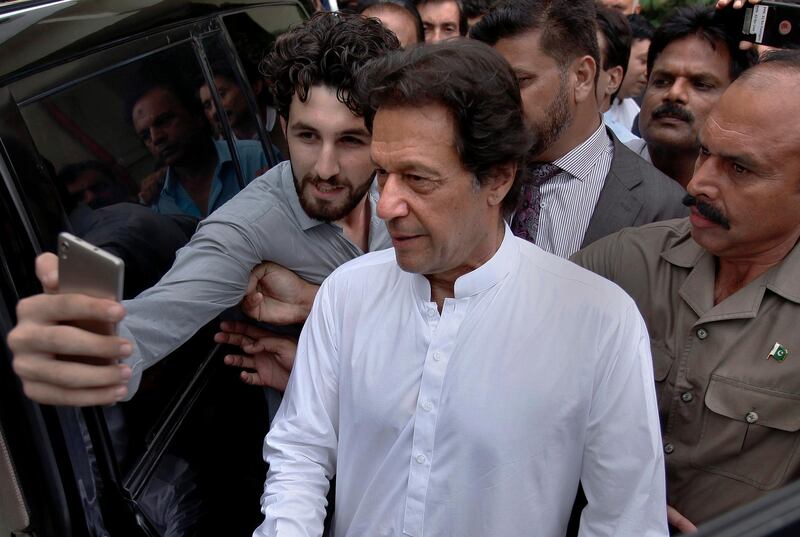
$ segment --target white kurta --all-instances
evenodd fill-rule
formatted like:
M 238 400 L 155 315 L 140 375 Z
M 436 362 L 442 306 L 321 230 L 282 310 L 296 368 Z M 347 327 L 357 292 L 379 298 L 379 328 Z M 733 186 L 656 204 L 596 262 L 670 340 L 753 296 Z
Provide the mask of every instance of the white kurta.
M 266 518 L 255 536 L 320 536 L 329 477 L 337 475 L 335 537 L 413 536 L 418 537 L 563 536 L 580 479 L 589 501 L 581 523 L 581 536 L 651 537 L 667 535 L 663 462 L 648 335 L 634 302 L 613 284 L 512 235 L 508 227 L 501 247 L 489 262 L 456 280 L 455 298 L 445 300 L 441 315 L 432 301 L 428 281 L 420 275 L 403 272 L 396 264 L 393 249 L 365 255 L 340 267 L 323 283 L 302 335 L 293 372 L 282 405 L 265 442 L 264 455 L 270 466 L 262 507 Z

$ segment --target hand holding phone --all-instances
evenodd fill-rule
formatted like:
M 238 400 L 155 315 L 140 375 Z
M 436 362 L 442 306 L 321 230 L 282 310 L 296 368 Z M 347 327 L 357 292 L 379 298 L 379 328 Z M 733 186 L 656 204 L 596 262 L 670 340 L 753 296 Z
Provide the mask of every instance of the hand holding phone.
M 59 263 L 59 293 L 74 293 L 120 301 L 122 297 L 124 278 L 124 262 L 117 257 L 69 233 L 63 232 L 58 237 Z M 103 335 L 116 335 L 116 324 L 91 321 L 83 321 L 70 324 Z
M 722 19 L 729 33 L 736 36 L 741 40 L 777 48 L 800 48 L 800 5 L 768 0 L 764 0 L 758 3 L 749 3 L 741 7 L 735 7 L 734 3 L 729 4 L 718 11 L 716 15 Z

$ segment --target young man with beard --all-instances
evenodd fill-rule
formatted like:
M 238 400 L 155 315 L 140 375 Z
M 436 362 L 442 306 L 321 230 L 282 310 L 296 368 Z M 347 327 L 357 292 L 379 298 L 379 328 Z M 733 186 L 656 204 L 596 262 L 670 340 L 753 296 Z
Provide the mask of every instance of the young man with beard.
M 727 87 L 744 71 L 758 61 L 755 50 L 740 51 L 737 36 L 727 34 L 723 21 L 714 16 L 714 7 L 693 6 L 678 9 L 655 31 L 648 53 L 648 84 L 644 94 L 639 119 L 639 129 L 642 139 L 629 142 L 627 146 L 685 188 L 691 178 L 699 150 L 698 133 L 710 111 Z
M 524 185 L 523 200 L 511 223 L 514 233 L 559 256 L 567 257 L 582 247 L 622 228 L 685 215 L 687 210 L 681 204 L 683 190 L 627 149 L 603 124 L 596 96 L 599 56 L 596 32 L 596 10 L 593 0 L 509 0 L 493 9 L 471 31 L 471 37 L 491 45 L 511 64 L 519 81 L 526 121 L 533 132 L 536 144 L 531 154 L 532 179 Z
M 9 345 L 14 353 L 14 366 L 29 397 L 42 403 L 76 405 L 108 404 L 132 396 L 143 370 L 167 355 L 222 311 L 237 304 L 244 295 L 252 269 L 264 259 L 280 263 L 308 281 L 319 283 L 341 264 L 368 251 L 383 249 L 391 245 L 385 226 L 375 213 L 376 192 L 369 192 L 375 170 L 369 155 L 370 134 L 365 127 L 360 105 L 353 94 L 356 70 L 369 60 L 400 47 L 396 37 L 376 20 L 354 15 L 321 13 L 280 37 L 265 64 L 273 94 L 285 126 L 291 158 L 269 171 L 202 222 L 189 244 L 178 252 L 174 265 L 156 286 L 121 304 L 80 295 L 43 294 L 21 300 L 18 307 L 18 324 L 9 336 Z M 118 322 L 120 337 L 99 335 L 60 325 L 77 319 L 91 319 Z M 57 257 L 46 253 L 37 260 L 37 271 L 47 292 L 58 288 Z M 107 365 L 88 365 L 70 357 L 88 356 L 107 360 Z

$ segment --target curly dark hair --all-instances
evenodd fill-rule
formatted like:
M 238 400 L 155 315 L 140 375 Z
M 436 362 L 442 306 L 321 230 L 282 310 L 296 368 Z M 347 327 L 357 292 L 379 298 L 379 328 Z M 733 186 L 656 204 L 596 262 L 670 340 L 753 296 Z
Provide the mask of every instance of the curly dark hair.
M 540 44 L 541 50 L 555 60 L 564 72 L 572 61 L 583 56 L 591 56 L 599 67 L 600 58 L 596 30 L 596 6 L 594 0 L 503 0 L 494 6 L 470 31 L 470 37 L 494 46 L 502 39 L 513 38 L 528 32 L 541 30 Z M 595 82 L 601 69 L 597 68 Z
M 365 105 L 365 123 L 371 132 L 376 111 L 382 106 L 419 106 L 434 103 L 444 105 L 452 114 L 456 124 L 455 147 L 465 168 L 474 174 L 479 184 L 484 184 L 495 167 L 512 162 L 519 166 L 511 189 L 503 201 L 503 209 L 507 214 L 516 207 L 521 190 L 525 159 L 533 144 L 533 137 L 525 126 L 519 87 L 515 76 L 507 62 L 493 48 L 474 40 L 455 40 L 432 45 L 419 46 L 386 55 L 366 65 L 359 80 L 358 91 Z
M 368 61 L 401 47 L 397 37 L 377 20 L 354 14 L 327 12 L 320 12 L 279 37 L 276 41 L 273 49 L 262 61 L 260 69 L 266 80 L 267 86 L 274 98 L 276 108 L 284 118 L 288 118 L 290 104 L 295 93 L 302 102 L 306 102 L 310 88 L 316 85 L 324 85 L 336 90 L 338 99 L 357 115 L 363 115 L 363 107 L 356 97 L 354 91 L 356 70 Z

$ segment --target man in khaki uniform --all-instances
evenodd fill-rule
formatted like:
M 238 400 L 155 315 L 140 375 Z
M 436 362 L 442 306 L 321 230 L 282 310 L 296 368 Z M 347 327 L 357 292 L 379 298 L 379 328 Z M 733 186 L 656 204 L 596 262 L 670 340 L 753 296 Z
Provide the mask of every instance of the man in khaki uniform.
M 725 92 L 700 133 L 701 150 L 685 201 L 692 209 L 691 217 L 624 230 L 601 240 L 574 255 L 573 260 L 617 283 L 636 300 L 650 332 L 666 463 L 671 523 L 683 531 L 800 477 L 800 217 L 800 131 L 796 127 L 800 104 L 796 89 L 800 81 L 800 51 L 775 54 L 747 72 Z

